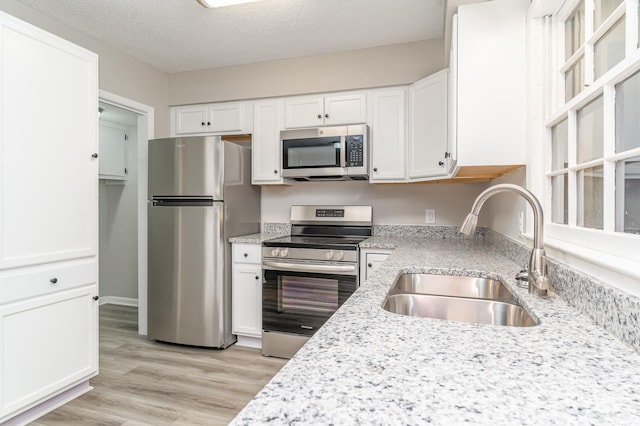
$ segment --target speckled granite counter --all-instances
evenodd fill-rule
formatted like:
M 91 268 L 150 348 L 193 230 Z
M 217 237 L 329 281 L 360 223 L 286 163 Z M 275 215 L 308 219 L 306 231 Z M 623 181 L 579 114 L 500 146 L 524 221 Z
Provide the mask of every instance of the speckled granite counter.
M 515 285 L 514 277 L 520 268 L 482 240 L 436 240 L 420 238 L 401 239 L 375 237 L 363 243 L 364 247 L 395 248 L 391 256 L 376 271 L 231 423 L 236 425 L 277 424 L 456 424 L 467 422 L 479 424 L 640 424 L 640 355 L 556 296 L 541 300 Z M 380 305 L 398 272 L 426 272 L 501 277 L 520 301 L 540 322 L 538 326 L 521 328 L 460 323 L 392 314 L 382 309 Z

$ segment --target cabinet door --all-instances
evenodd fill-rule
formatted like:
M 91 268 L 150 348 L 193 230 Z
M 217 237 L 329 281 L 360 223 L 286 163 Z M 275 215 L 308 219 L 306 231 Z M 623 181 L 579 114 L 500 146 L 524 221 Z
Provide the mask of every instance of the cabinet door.
M 409 145 L 408 168 L 409 179 L 416 180 L 437 176 L 447 176 L 447 171 L 445 154 L 448 146 L 447 130 L 447 98 L 448 70 L 443 70 L 424 79 L 414 84 L 409 87 Z
M 262 333 L 262 272 L 261 265 L 241 264 L 233 264 L 232 317 L 232 330 L 234 334 L 253 337 L 261 337 Z
M 238 132 L 242 130 L 243 112 L 242 103 L 238 102 L 229 103 L 211 104 L 207 106 L 207 112 L 208 116 L 207 123 L 211 123 L 207 126 L 207 131 L 216 133 L 221 132 Z
M 527 44 L 526 39 L 526 13 L 530 0 L 494 0 L 475 4 L 461 5 L 458 10 L 457 28 L 457 116 L 458 166 L 525 164 L 526 132 L 526 72 L 527 68 L 526 61 Z
M 324 101 L 324 125 L 338 125 L 347 124 L 366 123 L 366 93 L 356 93 L 354 94 L 349 94 L 325 96 Z
M 123 129 L 105 122 L 101 122 L 99 128 L 99 177 L 103 179 L 122 180 L 126 179 L 126 135 Z
M 380 265 L 383 262 L 389 257 L 390 253 L 388 252 L 364 252 L 363 255 L 360 271 L 360 283 L 362 283 L 368 279 L 371 275 Z
M 254 102 L 254 132 L 252 138 L 252 184 L 283 184 L 283 179 L 281 176 L 281 151 L 280 133 L 282 122 L 282 116 L 283 104 L 282 100 L 270 100 L 264 101 Z
M 192 106 L 178 107 L 174 109 L 175 117 L 175 132 L 177 135 L 188 134 L 203 133 L 207 131 L 209 121 L 209 117 L 207 115 L 207 108 L 201 105 L 199 106 Z
M 322 97 L 304 97 L 300 98 L 292 98 L 286 99 L 284 104 L 285 112 L 285 128 L 317 127 L 324 124 L 324 102 Z
M 12 415 L 18 413 L 30 404 L 41 402 L 61 389 L 87 379 L 97 374 L 98 368 L 98 302 L 92 299 L 98 293 L 95 284 L 85 287 L 64 291 L 0 306 L 0 395 L 0 422 Z
M 406 96 L 406 89 L 395 89 L 372 92 L 372 118 L 370 126 L 371 155 L 370 182 L 404 182 L 406 178 Z
M 98 160 L 92 156 L 98 152 L 98 110 L 97 55 L 20 21 L 1 15 L 0 20 L 2 45 L 0 67 L 0 170 L 0 269 L 67 259 L 95 256 L 97 243 L 97 206 Z

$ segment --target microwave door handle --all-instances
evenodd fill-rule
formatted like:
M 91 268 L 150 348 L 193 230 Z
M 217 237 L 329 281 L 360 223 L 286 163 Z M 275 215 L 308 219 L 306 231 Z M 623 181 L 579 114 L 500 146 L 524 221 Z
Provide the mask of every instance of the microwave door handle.
M 346 151 L 347 149 L 346 136 L 341 136 L 340 139 L 340 167 L 345 168 L 346 166 Z

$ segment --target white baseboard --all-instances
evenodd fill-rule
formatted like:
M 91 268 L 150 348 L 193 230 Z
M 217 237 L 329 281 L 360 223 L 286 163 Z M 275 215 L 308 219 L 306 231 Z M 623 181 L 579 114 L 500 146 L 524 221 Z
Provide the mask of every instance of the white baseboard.
M 138 307 L 138 299 L 133 298 L 129 298 L 114 296 L 100 296 L 100 305 L 107 304 L 112 304 L 126 306 Z
M 58 395 L 53 397 L 2 423 L 3 426 L 21 426 L 26 425 L 32 422 L 46 414 L 64 405 L 74 399 L 93 389 L 93 387 L 89 385 L 89 381 L 85 381 L 69 389 Z
M 246 347 L 248 347 L 260 349 L 262 348 L 262 339 L 260 338 L 244 336 L 238 335 L 236 345 Z

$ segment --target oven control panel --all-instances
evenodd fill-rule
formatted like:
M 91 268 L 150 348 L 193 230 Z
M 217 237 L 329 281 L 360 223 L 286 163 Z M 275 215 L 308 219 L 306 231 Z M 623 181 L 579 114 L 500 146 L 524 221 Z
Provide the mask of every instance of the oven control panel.
M 343 209 L 316 209 L 315 212 L 315 216 L 318 217 L 338 217 L 342 218 L 345 214 L 345 210 Z

